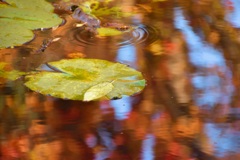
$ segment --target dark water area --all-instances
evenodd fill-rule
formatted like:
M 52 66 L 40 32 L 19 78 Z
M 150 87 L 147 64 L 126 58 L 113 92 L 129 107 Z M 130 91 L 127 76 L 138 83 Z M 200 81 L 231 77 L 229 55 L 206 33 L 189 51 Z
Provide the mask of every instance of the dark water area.
M 136 160 L 240 160 L 240 110 L 239 105 L 240 47 L 239 34 L 240 2 L 236 0 L 213 1 L 207 0 L 192 1 L 188 0 L 162 1 L 127 0 L 117 1 L 112 5 L 121 6 L 122 12 L 129 12 L 134 11 L 133 15 L 123 18 L 112 16 L 101 18 L 101 25 L 115 24 L 133 27 L 121 35 L 101 37 L 93 33 L 80 21 L 75 19 L 66 10 L 69 6 L 78 2 L 73 0 L 72 3 L 52 2 L 63 22 L 60 26 L 49 29 L 40 29 L 35 31 L 35 39 L 19 47 L 0 49 L 0 61 L 9 63 L 13 69 L 24 71 L 35 71 L 42 64 L 63 59 L 82 58 L 89 58 L 102 59 L 126 64 L 142 73 L 148 84 L 141 93 L 115 100 L 104 100 L 89 102 L 76 101 L 51 97 L 30 90 L 25 87 L 23 77 L 15 81 L 0 80 L 0 120 L 1 160 L 7 160 Z

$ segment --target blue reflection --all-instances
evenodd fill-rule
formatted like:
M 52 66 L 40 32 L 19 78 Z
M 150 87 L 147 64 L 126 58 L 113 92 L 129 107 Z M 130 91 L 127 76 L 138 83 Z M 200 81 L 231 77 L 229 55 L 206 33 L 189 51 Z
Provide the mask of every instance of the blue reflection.
M 129 113 L 131 110 L 131 101 L 130 97 L 123 97 L 123 98 L 118 100 L 114 100 L 110 101 L 111 107 L 112 105 L 115 111 L 115 117 L 117 120 L 121 120 L 126 119 L 129 114 Z
M 180 29 L 185 35 L 189 50 L 189 56 L 190 62 L 199 70 L 192 76 L 192 83 L 196 90 L 201 91 L 201 94 L 197 94 L 195 97 L 195 101 L 198 106 L 213 106 L 217 104 L 229 104 L 231 99 L 232 94 L 234 90 L 231 80 L 232 74 L 230 70 L 227 66 L 225 62 L 223 54 L 218 50 L 209 44 L 203 42 L 192 30 L 188 23 L 184 18 L 181 8 L 175 8 L 175 24 L 176 28 Z M 204 126 L 207 131 L 207 135 L 210 139 L 214 147 L 216 156 L 221 157 L 233 151 L 238 152 L 239 150 L 236 140 L 236 134 L 239 135 L 240 133 L 234 133 L 231 131 L 226 130 L 226 128 L 222 126 L 208 123 Z M 240 5 L 239 0 L 238 5 Z
M 136 58 L 137 60 L 136 51 L 136 47 L 132 45 L 127 45 L 127 46 L 119 48 L 116 59 L 117 61 L 131 66 L 132 67 L 136 68 Z
M 130 65 L 130 66 L 135 68 L 137 67 L 136 60 L 137 60 L 136 53 L 136 47 L 132 45 L 128 45 L 120 48 L 119 49 L 117 53 L 116 60 L 117 61 L 124 64 Z M 126 119 L 128 115 L 131 110 L 131 101 L 130 97 L 123 97 L 123 98 L 118 100 L 114 100 L 110 102 L 113 107 L 114 107 L 115 111 L 115 118 L 119 120 L 121 120 Z
M 192 78 L 192 82 L 197 89 L 201 89 L 213 87 L 217 87 L 217 86 L 220 82 L 220 77 L 216 75 L 212 75 L 204 76 L 200 75 L 196 75 Z
M 154 158 L 153 149 L 155 142 L 155 137 L 151 134 L 147 134 L 143 142 L 142 149 L 142 156 L 141 154 L 142 160 L 153 160 Z
M 240 151 L 239 142 L 240 144 L 240 139 L 238 138 L 236 138 L 240 136 L 240 131 L 232 130 L 228 123 L 227 126 L 222 126 L 226 124 L 219 124 L 209 123 L 205 124 L 205 130 L 209 132 L 206 132 L 207 135 L 211 140 L 213 146 L 214 144 L 215 154 L 218 157 L 223 157 L 229 154 L 234 153 L 239 153 Z
M 227 21 L 231 23 L 234 27 L 239 28 L 240 26 L 240 1 L 238 0 L 228 0 L 228 2 L 232 3 L 231 6 L 227 6 L 229 7 L 232 7 L 232 10 L 229 10 L 226 15 L 225 18 Z M 226 3 L 225 5 L 227 5 Z
M 220 50 L 217 49 L 202 40 L 197 34 L 193 32 L 192 28 L 188 25 L 188 21 L 185 20 L 181 9 L 179 8 L 175 8 L 175 27 L 181 30 L 186 38 L 186 42 L 188 46 L 189 50 L 189 55 L 190 63 L 195 66 L 198 70 L 192 77 L 192 83 L 195 88 L 196 89 L 201 91 L 201 93 L 194 96 L 195 101 L 198 106 L 203 106 L 203 105 L 211 107 L 217 104 L 221 104 L 225 105 L 230 103 L 232 94 L 234 89 L 231 82 L 232 74 L 230 70 L 227 66 L 223 55 Z M 222 75 L 221 77 L 218 75 Z

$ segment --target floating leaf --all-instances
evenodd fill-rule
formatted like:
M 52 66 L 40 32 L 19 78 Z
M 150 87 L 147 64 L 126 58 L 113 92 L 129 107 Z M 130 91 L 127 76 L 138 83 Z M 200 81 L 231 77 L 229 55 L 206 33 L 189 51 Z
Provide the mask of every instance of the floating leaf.
M 50 28 L 58 25 L 62 23 L 62 19 L 57 16 L 57 15 L 53 13 L 54 7 L 49 3 L 43 0 L 34 1 L 30 0 L 6 0 L 9 5 L 5 4 L 0 4 L 0 31 L 1 29 L 0 36 L 0 48 L 20 45 L 24 43 L 33 39 L 34 35 L 31 30 L 42 28 Z
M 106 36 L 114 36 L 122 34 L 123 32 L 120 31 L 116 29 L 104 27 L 99 28 L 97 29 L 98 35 L 99 36 L 103 36 L 101 37 Z
M 110 92 L 111 92 L 114 87 L 112 84 L 113 83 L 107 82 L 102 82 L 104 83 L 100 83 L 90 88 L 86 91 L 84 95 L 84 99 L 82 100 L 86 101 L 90 101 L 93 100 L 98 99 L 106 95 Z
M 56 72 L 52 71 L 41 71 L 31 75 L 26 75 L 27 82 L 24 84 L 31 89 L 46 95 L 49 95 L 60 98 L 65 98 L 75 100 L 80 100 L 87 101 L 100 98 L 102 97 L 106 97 L 110 99 L 115 98 L 121 98 L 124 94 L 129 96 L 139 92 L 145 87 L 145 81 L 141 73 L 123 64 L 110 62 L 105 60 L 93 59 L 83 59 L 67 59 L 54 62 L 51 62 L 48 64 L 51 68 L 55 68 Z

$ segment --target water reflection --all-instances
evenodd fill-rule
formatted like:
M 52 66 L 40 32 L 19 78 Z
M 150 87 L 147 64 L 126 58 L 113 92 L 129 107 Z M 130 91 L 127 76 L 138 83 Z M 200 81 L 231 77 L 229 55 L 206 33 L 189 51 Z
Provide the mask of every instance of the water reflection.
M 240 26 L 238 19 L 240 18 L 239 16 L 240 16 L 239 10 L 240 6 L 240 2 L 236 0 L 227 0 L 223 3 L 226 5 L 226 10 L 227 14 L 225 18 L 226 18 L 226 20 L 230 22 L 234 27 L 239 28 Z
M 181 159 L 186 160 L 194 159 L 203 160 L 222 159 L 227 157 L 231 159 L 239 159 L 239 140 L 235 137 L 239 136 L 239 115 L 238 104 L 239 92 L 237 87 L 239 78 L 239 72 L 237 48 L 238 43 L 234 40 L 235 34 L 226 36 L 225 32 L 230 33 L 228 21 L 222 21 L 221 11 L 217 17 L 211 16 L 208 8 L 210 1 L 202 0 L 191 4 L 183 1 L 174 4 L 169 1 L 153 2 L 149 4 L 142 1 L 124 1 L 122 11 L 131 11 L 137 8 L 137 13 L 130 18 L 121 22 L 132 25 L 137 28 L 120 36 L 110 37 L 98 37 L 90 33 L 69 15 L 64 12 L 60 14 L 67 22 L 57 28 L 40 31 L 36 31 L 36 39 L 20 47 L 0 50 L 0 60 L 11 64 L 12 68 L 24 71 L 35 70 L 40 64 L 65 58 L 75 58 L 81 54 L 89 58 L 97 58 L 124 63 L 142 72 L 147 80 L 147 86 L 143 92 L 137 95 L 116 100 L 108 100 L 93 102 L 83 102 L 59 99 L 49 96 L 43 96 L 24 87 L 22 78 L 13 82 L 0 79 L 0 93 L 1 155 L 4 159 L 21 159 L 28 160 L 43 159 L 60 160 L 64 159 L 71 160 L 81 159 L 92 160 L 118 159 L 131 160 L 139 159 L 148 160 L 177 160 Z M 238 24 L 233 18 L 238 11 L 238 2 L 233 0 L 233 6 L 225 18 L 237 28 Z M 44 50 L 36 53 L 46 40 L 60 38 L 50 44 L 44 45 Z M 182 6 L 173 8 L 177 4 Z M 217 21 L 216 26 L 212 27 Z
M 131 98 L 127 97 L 124 97 L 124 98 L 117 100 L 111 101 L 110 103 L 114 109 L 115 113 L 115 118 L 119 120 L 122 120 L 128 118 L 129 112 L 130 112 L 132 107 L 131 104 Z
M 199 37 L 193 31 L 184 18 L 182 12 L 180 8 L 175 9 L 176 16 L 175 23 L 177 28 L 181 29 L 186 37 L 186 40 L 188 44 L 190 61 L 195 67 L 196 65 L 197 70 L 193 76 L 193 84 L 197 89 L 201 90 L 201 94 L 196 95 L 197 106 L 207 106 L 211 107 L 217 104 L 228 105 L 231 100 L 233 92 L 232 78 L 232 74 L 230 70 L 226 64 L 225 59 L 223 55 L 219 49 L 214 47 L 210 42 L 206 43 Z M 212 33 L 208 36 L 210 37 Z M 214 42 L 217 43 L 219 42 Z
M 114 38 L 115 43 L 114 46 L 118 46 L 118 47 L 136 44 L 141 43 L 149 43 L 153 42 L 157 39 L 158 35 L 158 33 L 156 29 L 149 26 L 144 26 L 138 25 L 140 26 L 132 26 L 132 29 L 130 29 L 124 32 L 123 35 L 119 36 L 115 36 Z M 110 37 L 97 37 L 88 32 L 84 27 L 80 27 L 75 29 L 74 30 L 72 33 L 73 38 L 77 41 L 78 45 L 85 45 L 83 46 L 90 45 L 96 45 L 96 41 L 105 41 L 102 39 L 107 39 Z

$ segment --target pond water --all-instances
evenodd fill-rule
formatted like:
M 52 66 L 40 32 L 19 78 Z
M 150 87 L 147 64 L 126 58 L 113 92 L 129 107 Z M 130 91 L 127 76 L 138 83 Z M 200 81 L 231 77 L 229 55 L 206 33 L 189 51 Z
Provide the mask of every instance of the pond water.
M 240 23 L 236 20 L 240 15 L 240 3 L 236 0 L 214 1 L 200 0 L 195 2 L 183 0 L 169 1 L 138 1 L 130 0 L 116 1 L 115 6 L 120 6 L 123 12 L 135 12 L 130 17 L 118 18 L 114 16 L 108 16 L 101 18 L 101 25 L 113 25 L 132 28 L 120 35 L 102 37 L 95 34 L 79 21 L 73 18 L 70 13 L 62 10 L 77 2 L 73 0 L 69 3 L 53 2 L 56 8 L 56 12 L 65 21 L 58 27 L 34 31 L 36 36 L 33 40 L 19 47 L 0 49 L 0 61 L 10 63 L 12 68 L 22 71 L 34 71 L 42 64 L 63 59 L 82 58 L 93 58 L 123 63 L 141 72 L 148 83 L 143 91 L 132 96 L 125 96 L 121 99 L 84 102 L 46 96 L 28 89 L 24 85 L 24 77 L 12 82 L 0 78 L 0 115 L 1 155 L 3 159 L 77 160 L 81 159 L 112 160 L 207 160 L 240 159 L 240 138 L 239 77 L 239 29 Z

